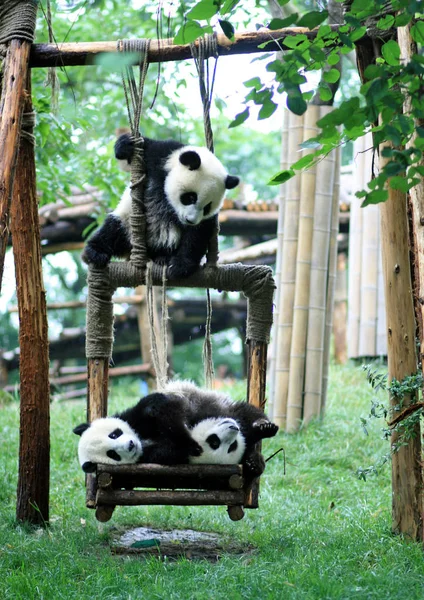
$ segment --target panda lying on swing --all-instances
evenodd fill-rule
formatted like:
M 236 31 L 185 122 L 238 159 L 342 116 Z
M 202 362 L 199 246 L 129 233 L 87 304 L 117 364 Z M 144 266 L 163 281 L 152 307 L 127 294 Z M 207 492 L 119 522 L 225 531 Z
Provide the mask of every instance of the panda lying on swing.
M 255 448 L 255 444 L 264 438 L 275 436 L 279 427 L 272 423 L 260 409 L 245 402 L 235 402 L 223 393 L 201 389 L 186 380 L 168 383 L 163 393 L 153 393 L 143 398 L 134 406 L 114 416 L 94 420 L 91 424 L 83 423 L 74 428 L 74 433 L 81 436 L 78 448 L 79 462 L 84 472 L 95 472 L 97 463 L 110 464 L 155 463 L 168 465 L 177 464 L 243 464 L 247 475 L 258 476 L 263 472 L 265 465 L 263 457 Z
M 196 271 L 207 251 L 209 241 L 213 233 L 226 190 L 236 188 L 240 178 L 229 174 L 215 155 L 205 148 L 185 145 L 172 140 L 160 141 L 144 138 L 144 156 L 146 173 L 144 199 L 146 215 L 147 256 L 156 262 L 167 266 L 167 278 L 171 280 L 190 276 Z M 128 257 L 131 250 L 130 216 L 132 207 L 130 187 L 128 185 L 115 211 L 107 216 L 103 224 L 89 239 L 82 256 L 85 262 L 101 268 L 106 266 L 112 257 Z M 122 134 L 115 143 L 115 154 L 124 170 L 130 170 L 134 147 L 130 134 Z

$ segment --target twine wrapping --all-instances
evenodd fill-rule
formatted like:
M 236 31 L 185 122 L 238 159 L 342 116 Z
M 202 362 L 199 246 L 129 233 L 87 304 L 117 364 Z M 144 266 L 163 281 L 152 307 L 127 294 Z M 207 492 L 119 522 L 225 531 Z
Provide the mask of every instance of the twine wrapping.
M 35 25 L 36 27 L 37 0 L 3 0 L 0 4 L 0 44 L 6 43 L 13 39 L 19 39 L 28 41 L 32 43 L 34 39 Z
M 35 147 L 35 137 L 33 133 L 34 128 L 36 123 L 36 112 L 29 112 L 27 113 L 23 113 L 22 118 L 22 123 L 21 128 L 20 137 Z
M 216 289 L 220 291 L 242 291 L 248 300 L 246 340 L 269 343 L 273 312 L 273 296 L 275 285 L 271 268 L 267 266 L 251 266 L 238 264 L 213 267 L 205 267 L 186 279 L 173 282 L 173 285 L 178 286 Z M 86 346 L 87 358 L 110 357 L 112 353 L 113 332 L 113 315 L 111 298 L 114 290 L 119 287 L 136 287 L 145 283 L 145 270 L 138 268 L 129 262 L 113 262 L 104 269 L 89 268 L 89 291 L 87 313 L 87 339 Z M 162 285 L 163 267 L 152 263 L 151 272 L 153 285 Z

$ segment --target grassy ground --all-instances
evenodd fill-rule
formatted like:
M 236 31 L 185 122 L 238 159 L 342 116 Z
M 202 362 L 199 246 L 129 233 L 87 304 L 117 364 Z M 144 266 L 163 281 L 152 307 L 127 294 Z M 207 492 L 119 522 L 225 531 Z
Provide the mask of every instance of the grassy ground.
M 264 443 L 265 457 L 283 445 L 287 458 L 287 475 L 283 475 L 282 453 L 269 462 L 261 486 L 260 510 L 248 511 L 243 521 L 233 523 L 228 519 L 224 507 L 210 508 L 153 507 L 117 508 L 110 523 L 99 524 L 84 504 L 83 476 L 76 459 L 77 437 L 71 433 L 72 427 L 84 420 L 84 406 L 80 402 L 52 405 L 51 523 L 49 528 L 32 530 L 15 522 L 15 508 L 18 435 L 18 406 L 12 403 L 0 409 L 2 449 L 0 461 L 0 597 L 7 599 L 103 599 L 216 599 L 224 596 L 226 600 L 251 599 L 422 599 L 424 595 L 424 561 L 421 546 L 390 534 L 390 468 L 365 482 L 356 478 L 355 469 L 373 464 L 387 449 L 387 443 L 379 439 L 377 422 L 367 438 L 362 431 L 359 418 L 368 414 L 371 393 L 359 368 L 351 367 L 332 367 L 326 419 L 293 436 L 280 435 Z M 116 527 L 134 527 L 148 524 L 162 528 L 191 528 L 219 533 L 243 544 L 251 544 L 257 549 L 253 554 L 226 556 L 216 563 L 199 560 L 161 561 L 157 559 L 111 555 L 109 541 Z M 137 393 L 135 385 L 130 402 L 115 392 L 111 410 L 120 408 L 136 399 Z

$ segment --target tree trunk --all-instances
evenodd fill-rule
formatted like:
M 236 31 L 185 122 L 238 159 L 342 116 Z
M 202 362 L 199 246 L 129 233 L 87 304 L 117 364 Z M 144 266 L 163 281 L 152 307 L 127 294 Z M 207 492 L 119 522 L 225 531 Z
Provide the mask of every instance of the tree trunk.
M 43 286 L 36 186 L 34 146 L 28 138 L 22 135 L 18 158 L 13 198 L 11 206 L 11 223 L 20 326 L 20 411 L 21 415 L 20 428 L 20 455 L 16 513 L 18 520 L 39 524 L 47 522 L 49 517 L 49 368 L 47 318 L 45 291 Z M 26 92 L 22 91 L 22 96 L 26 97 L 24 108 L 25 113 L 32 113 L 30 77 L 28 76 Z

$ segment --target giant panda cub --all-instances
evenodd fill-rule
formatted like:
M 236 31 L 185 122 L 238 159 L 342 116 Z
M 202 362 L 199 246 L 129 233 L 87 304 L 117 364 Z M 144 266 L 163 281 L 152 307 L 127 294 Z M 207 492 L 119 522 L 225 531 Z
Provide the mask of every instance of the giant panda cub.
M 270 422 L 261 410 L 245 402 L 235 402 L 222 393 L 200 389 L 189 381 L 170 382 L 162 393 L 156 392 L 144 397 L 134 406 L 114 416 L 95 420 L 91 425 L 84 423 L 72 430 L 81 437 L 78 449 L 80 465 L 85 472 L 94 472 L 97 463 L 114 464 L 154 463 L 163 464 L 232 464 L 243 463 L 247 472 L 253 476 L 259 475 L 264 469 L 263 457 L 255 450 L 255 444 L 263 438 L 272 437 L 277 433 L 279 427 Z
M 146 214 L 147 257 L 167 267 L 167 276 L 170 280 L 189 276 L 195 272 L 206 253 L 226 191 L 237 186 L 240 179 L 236 176 L 230 175 L 215 155 L 205 148 L 185 145 L 172 140 L 160 141 L 144 138 L 144 156 L 146 172 L 144 199 Z M 106 266 L 112 257 L 128 257 L 131 250 L 130 216 L 132 207 L 130 187 L 128 185 L 115 211 L 107 216 L 103 224 L 89 239 L 82 255 L 83 261 L 101 268 Z M 129 170 L 134 146 L 130 134 L 122 134 L 115 143 L 115 155 L 125 170 Z

